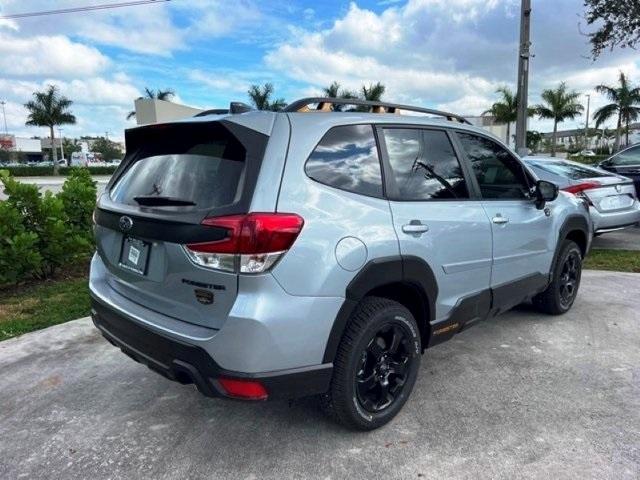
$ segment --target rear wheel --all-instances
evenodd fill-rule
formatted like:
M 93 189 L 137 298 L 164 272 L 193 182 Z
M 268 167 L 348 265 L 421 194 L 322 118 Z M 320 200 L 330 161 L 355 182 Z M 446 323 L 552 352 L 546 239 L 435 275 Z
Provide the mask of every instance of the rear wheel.
M 563 314 L 570 310 L 575 300 L 580 285 L 582 265 L 582 254 L 580 249 L 576 243 L 570 240 L 565 240 L 561 245 L 561 249 L 552 273 L 552 281 L 546 290 L 533 298 L 533 304 L 541 311 L 549 314 L 556 315 Z
M 339 423 L 351 428 L 365 430 L 375 429 L 389 422 L 402 408 L 414 386 L 420 363 L 421 349 L 419 329 L 411 313 L 403 306 L 395 301 L 376 297 L 367 297 L 359 305 L 350 319 L 336 354 L 333 376 L 329 392 L 323 397 L 323 405 Z

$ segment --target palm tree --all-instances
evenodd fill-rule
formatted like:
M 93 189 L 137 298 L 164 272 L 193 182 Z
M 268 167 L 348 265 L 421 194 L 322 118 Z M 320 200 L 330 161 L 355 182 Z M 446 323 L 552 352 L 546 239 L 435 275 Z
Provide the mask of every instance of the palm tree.
M 69 99 L 59 94 L 58 88 L 53 85 L 49 85 L 44 92 L 33 92 L 34 99 L 24 104 L 29 113 L 27 118 L 26 125 L 31 126 L 38 126 L 49 127 L 50 131 L 51 145 L 54 174 L 58 175 L 57 150 L 55 144 L 54 127 L 60 125 L 76 123 L 76 117 L 68 110 L 73 102 Z
M 255 107 L 259 110 L 265 110 L 276 111 L 280 110 L 286 106 L 285 98 L 279 98 L 273 101 L 269 100 L 274 92 L 274 86 L 270 83 L 265 83 L 262 87 L 258 85 L 251 85 L 248 91 L 248 95 Z
M 353 99 L 359 98 L 358 97 L 357 93 L 340 87 L 339 82 L 335 81 L 328 87 L 323 88 L 323 95 L 330 98 Z M 345 105 L 333 105 L 333 111 L 342 111 Z
M 386 89 L 384 85 L 379 82 L 374 83 L 376 84 L 370 84 L 369 87 L 363 84 L 361 91 L 361 95 L 364 100 L 371 101 L 380 101 Z
M 169 101 L 175 96 L 175 92 L 171 89 L 159 90 L 155 91 L 145 86 L 145 96 L 140 98 L 154 99 L 158 100 Z M 135 110 L 129 112 L 126 118 L 128 120 L 136 116 Z
M 503 97 L 496 102 L 487 110 L 482 113 L 482 115 L 489 115 L 493 116 L 497 124 L 506 124 L 507 128 L 506 133 L 506 141 L 509 145 L 511 134 L 510 130 L 511 124 L 517 120 L 517 97 L 507 86 L 497 88 L 496 93 L 501 95 Z
M 565 82 L 562 82 L 556 89 L 546 89 L 541 93 L 541 97 L 544 103 L 536 105 L 534 108 L 535 113 L 542 119 L 552 119 L 554 123 L 551 150 L 551 156 L 555 158 L 556 148 L 557 128 L 558 124 L 568 119 L 573 119 L 577 116 L 581 115 L 584 107 L 577 102 L 580 95 L 577 91 L 568 91 Z
M 618 85 L 614 87 L 602 84 L 595 87 L 596 91 L 606 96 L 612 103 L 606 105 L 597 110 L 594 114 L 597 129 L 604 122 L 617 114 L 616 138 L 614 146 L 616 152 L 620 146 L 621 131 L 623 124 L 626 128 L 626 144 L 629 144 L 629 126 L 630 122 L 636 120 L 640 115 L 640 87 L 631 88 L 627 78 L 623 72 L 619 73 Z

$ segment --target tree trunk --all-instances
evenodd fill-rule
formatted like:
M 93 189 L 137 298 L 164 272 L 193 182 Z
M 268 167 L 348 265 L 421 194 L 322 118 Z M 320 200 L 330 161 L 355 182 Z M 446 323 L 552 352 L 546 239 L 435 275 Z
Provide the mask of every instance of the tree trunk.
M 552 137 L 551 154 L 552 158 L 556 156 L 556 147 L 557 127 L 557 120 L 554 120 L 554 125 Z
M 621 120 L 621 115 L 619 112 L 616 130 L 616 133 L 614 147 L 614 152 L 618 151 L 620 147 L 621 126 L 622 118 Z
M 507 122 L 506 139 L 507 146 L 510 146 L 510 122 Z
M 625 122 L 625 129 L 626 127 L 625 136 L 625 147 L 628 147 L 629 145 L 629 117 L 626 117 Z
M 57 160 L 57 150 L 55 144 L 54 132 L 54 128 L 55 127 L 51 126 L 50 127 L 51 148 L 53 163 L 53 171 L 54 175 L 58 175 L 59 173 L 59 168 Z

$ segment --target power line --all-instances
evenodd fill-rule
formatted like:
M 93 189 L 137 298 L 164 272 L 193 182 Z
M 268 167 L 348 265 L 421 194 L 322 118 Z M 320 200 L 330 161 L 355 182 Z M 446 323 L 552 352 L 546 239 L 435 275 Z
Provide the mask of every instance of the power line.
M 164 3 L 172 0 L 133 0 L 131 1 L 87 6 L 53 10 L 4 15 L 0 15 L 0 19 L 15 19 L 51 15 L 72 13 L 102 10 L 156 3 Z

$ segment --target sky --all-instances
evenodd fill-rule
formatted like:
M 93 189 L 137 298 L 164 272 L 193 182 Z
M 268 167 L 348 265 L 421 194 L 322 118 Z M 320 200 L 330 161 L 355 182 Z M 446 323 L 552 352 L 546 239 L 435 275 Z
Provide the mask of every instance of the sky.
M 291 101 L 304 96 L 317 95 L 334 80 L 350 90 L 379 81 L 386 86 L 385 100 L 442 109 L 465 115 L 479 115 L 497 99 L 495 91 L 500 86 L 516 87 L 520 2 L 516 0 L 456 0 L 262 1 L 174 0 L 167 2 L 98 11 L 0 21 L 0 99 L 5 100 L 8 130 L 19 136 L 48 135 L 46 128 L 24 126 L 27 114 L 23 106 L 35 91 L 54 83 L 72 101 L 77 124 L 64 127 L 64 136 L 103 135 L 122 140 L 124 131 L 136 123 L 125 118 L 144 89 L 174 89 L 177 102 L 201 108 L 225 108 L 231 100 L 248 102 L 247 91 L 251 84 L 274 83 L 276 96 Z M 540 92 L 565 80 L 569 88 L 591 96 L 591 112 L 607 102 L 592 89 L 599 83 L 615 84 L 619 71 L 624 71 L 636 85 L 640 82 L 640 52 L 624 48 L 606 52 L 596 61 L 590 60 L 582 0 L 533 0 L 530 90 L 529 104 L 539 103 Z M 110 3 L 120 0 L 0 0 L 0 15 Z M 550 122 L 532 119 L 529 128 L 550 131 Z M 584 127 L 585 117 L 566 122 L 560 128 Z

